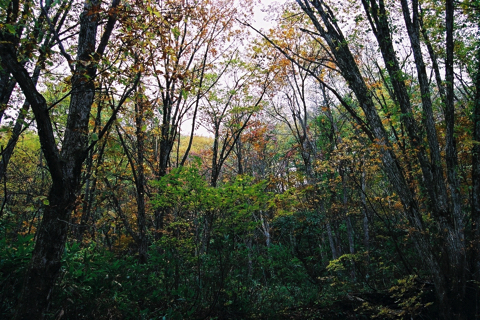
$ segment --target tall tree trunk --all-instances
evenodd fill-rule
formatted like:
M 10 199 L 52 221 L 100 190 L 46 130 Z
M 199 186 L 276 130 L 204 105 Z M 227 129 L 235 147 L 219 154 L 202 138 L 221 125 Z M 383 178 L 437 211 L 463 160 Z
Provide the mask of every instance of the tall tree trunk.
M 161 131 L 160 147 L 159 158 L 158 176 L 161 177 L 165 176 L 169 167 L 170 158 L 176 136 L 172 135 L 171 130 L 172 132 L 171 124 L 167 123 L 162 126 Z
M 449 296 L 448 275 L 439 260 L 438 251 L 434 249 L 430 239 L 426 233 L 419 205 L 413 190 L 409 187 L 402 168 L 391 146 L 388 136 L 373 102 L 372 96 L 365 83 L 353 56 L 348 47 L 348 42 L 343 35 L 330 8 L 321 0 L 315 1 L 297 0 L 303 11 L 307 14 L 317 30 L 328 45 L 332 54 L 335 58 L 337 64 L 350 88 L 355 94 L 378 145 L 384 170 L 401 201 L 407 218 L 414 230 L 411 235 L 417 251 L 421 255 L 433 276 L 435 285 L 437 289 L 437 299 L 439 304 L 449 306 L 452 302 Z M 379 42 L 384 59 L 388 68 L 393 67 L 391 76 L 395 89 L 403 113 L 407 113 L 411 110 L 405 109 L 409 104 L 401 79 L 394 79 L 400 75 L 393 72 L 400 70 L 395 63 L 394 51 L 390 51 L 391 43 L 390 36 L 386 31 L 385 26 L 382 21 L 379 25 L 372 23 L 373 28 L 380 26 L 381 36 L 377 35 L 379 30 L 373 30 L 379 38 Z M 425 153 L 419 145 L 420 140 L 416 141 L 417 133 L 412 117 L 406 116 L 405 121 L 412 145 L 417 149 L 417 155 L 422 167 L 423 175 L 428 183 L 433 185 L 433 179 L 425 157 Z M 448 210 L 442 210 L 436 218 L 442 228 L 451 229 L 451 225 L 444 219 L 448 214 Z M 446 199 L 439 199 L 440 203 L 432 203 L 432 206 L 444 208 Z M 380 12 L 378 7 L 371 10 L 386 19 L 385 12 Z M 370 2 L 363 1 L 368 16 L 370 8 Z M 450 318 L 454 315 L 446 310 L 445 319 Z M 314 8 L 324 24 L 322 25 L 317 18 Z M 431 197 L 431 202 L 435 202 L 435 197 Z M 446 250 L 453 249 L 448 244 Z M 455 236 L 452 232 L 448 234 Z
M 338 259 L 339 255 L 338 256 L 337 250 L 333 236 L 331 225 L 331 223 L 327 221 L 326 226 L 329 243 L 330 248 L 332 253 L 332 259 L 334 260 Z
M 448 263 L 446 269 L 450 287 L 450 300 L 452 304 L 453 312 L 455 317 L 466 319 L 465 310 L 466 276 L 466 251 L 464 235 L 464 219 L 461 206 L 460 184 L 458 174 L 458 162 L 455 138 L 454 125 L 455 120 L 454 99 L 454 40 L 453 36 L 454 22 L 454 0 L 446 0 L 446 62 L 445 66 L 446 94 L 445 119 L 446 125 L 446 152 L 447 176 L 451 197 L 451 208 L 452 216 L 448 217 L 453 221 L 453 230 L 445 233 L 449 240 L 446 244 L 450 247 L 446 249 L 450 252 Z
M 435 78 L 442 102 L 446 105 L 446 97 L 444 84 L 442 80 L 437 55 L 434 50 L 427 31 L 424 26 L 421 16 L 423 16 L 423 11 L 420 7 L 420 13 L 418 14 L 418 18 L 423 39 L 426 46 L 432 63 L 432 67 L 435 75 Z
M 52 187 L 48 196 L 49 204 L 45 209 L 43 218 L 37 234 L 37 238 L 31 264 L 26 276 L 22 293 L 17 310 L 16 319 L 42 319 L 50 301 L 52 290 L 61 265 L 61 258 L 64 251 L 67 235 L 69 218 L 75 201 L 79 185 L 82 166 L 85 157 L 84 150 L 86 146 L 89 111 L 93 102 L 95 86 L 91 80 L 95 75 L 95 70 L 91 68 L 85 68 L 80 62 L 72 81 L 73 88 L 70 106 L 70 110 L 61 153 L 57 152 L 52 132 L 49 136 L 48 148 L 56 150 L 45 150 L 45 143 L 41 137 L 42 148 L 48 162 L 50 171 L 56 171 L 52 176 Z M 81 24 L 79 42 L 78 61 L 89 61 L 91 56 L 94 52 L 97 27 L 97 16 L 90 13 L 98 3 L 86 3 L 81 18 Z M 40 116 L 38 110 L 35 114 L 40 135 L 42 135 L 41 123 L 48 119 L 47 125 L 52 128 L 45 102 L 41 107 L 44 114 Z
M 419 19 L 418 0 L 412 0 L 413 17 L 410 17 L 410 11 L 408 5 L 407 0 L 401 0 L 403 14 L 414 56 L 415 63 L 417 71 L 417 76 L 419 81 L 421 94 L 423 113 L 424 126 L 426 130 L 430 153 L 430 165 L 435 183 L 435 194 L 438 194 L 446 207 L 446 201 L 447 197 L 446 190 L 443 180 L 444 173 L 441 164 L 442 163 L 433 113 L 432 105 L 429 82 L 423 57 L 420 44 L 420 26 Z
M 477 58 L 477 66 L 475 78 L 475 89 L 476 91 L 475 96 L 473 118 L 473 139 L 475 142 L 472 149 L 472 219 L 474 226 L 476 241 L 472 255 L 473 265 L 473 273 L 475 276 L 475 280 L 480 282 L 480 206 L 480 41 L 479 41 L 476 54 Z M 480 30 L 480 23 L 477 28 Z
M 220 169 L 218 166 L 219 161 L 220 163 L 218 152 L 219 154 L 219 147 L 220 131 L 219 133 L 220 128 L 220 124 L 215 123 L 215 130 L 213 146 L 212 151 L 212 170 L 211 175 L 210 184 L 212 187 L 216 187 L 218 178 L 219 178 L 220 173 Z
M 235 153 L 237 158 L 237 173 L 238 175 L 242 175 L 244 174 L 243 155 L 243 143 L 241 139 L 238 139 L 235 149 Z
M 395 52 L 385 4 L 383 0 L 374 0 L 370 1 L 362 0 L 365 11 L 380 48 L 381 53 L 393 87 L 393 94 L 392 98 L 399 104 L 402 114 L 401 118 L 407 130 L 408 136 L 411 144 L 416 151 L 416 155 L 421 167 L 424 182 L 424 187 L 427 191 L 429 195 L 429 205 L 434 211 L 436 216 L 448 217 L 448 200 L 441 167 L 441 161 L 431 105 L 429 97 L 428 81 L 425 73 L 423 60 L 419 46 L 418 23 L 414 24 L 410 19 L 410 15 L 409 11 L 404 14 L 411 41 L 421 87 L 424 116 L 431 157 L 431 162 L 428 161 L 426 149 L 421 142 L 423 138 L 420 134 L 419 127 L 413 116 L 413 112 L 410 99 L 405 82 L 402 76 L 402 71 Z
M 348 203 L 347 186 L 345 172 L 343 168 L 340 168 L 340 173 L 342 181 L 342 210 L 345 217 L 345 221 L 347 229 L 347 235 L 349 246 L 349 252 L 352 256 L 355 252 L 354 241 L 354 233 L 351 218 L 348 214 L 347 207 Z M 355 274 L 355 263 L 353 259 L 349 259 L 352 265 L 351 276 L 352 280 L 355 280 L 356 275 Z
M 95 92 L 95 86 L 93 80 L 96 74 L 96 62 L 92 60 L 103 53 L 102 43 L 106 43 L 112 31 L 115 19 L 106 28 L 97 53 L 95 49 L 98 20 L 98 1 L 86 1 L 80 19 L 80 28 L 77 52 L 77 61 L 86 63 L 76 63 L 76 69 L 72 78 L 72 92 L 66 129 L 61 151 L 57 149 L 51 121 L 45 99 L 36 89 L 34 84 L 28 73 L 18 60 L 11 46 L 7 43 L 0 44 L 0 54 L 2 61 L 7 67 L 20 86 L 34 113 L 42 150 L 48 165 L 52 180 L 52 185 L 48 198 L 49 203 L 45 209 L 42 221 L 37 232 L 37 238 L 30 266 L 26 274 L 21 296 L 18 303 L 15 319 L 42 319 L 50 301 L 53 287 L 61 265 L 61 258 L 64 252 L 70 216 L 80 185 L 81 170 L 86 154 L 89 115 Z
M 459 315 L 465 298 L 465 290 L 466 280 L 465 276 L 466 264 L 466 251 L 464 237 L 464 220 L 461 208 L 460 183 L 458 177 L 458 162 L 454 134 L 454 104 L 453 83 L 454 79 L 453 68 L 453 16 L 454 6 L 453 1 L 446 1 L 446 24 L 447 34 L 446 38 L 447 50 L 446 73 L 446 95 L 441 95 L 442 99 L 445 104 L 445 119 L 447 128 L 446 143 L 447 176 L 450 189 L 451 201 L 450 212 L 444 215 L 447 222 L 451 228 L 445 233 L 444 237 L 451 240 L 445 243 L 449 256 L 448 265 L 444 266 L 445 270 L 454 280 L 450 281 L 451 299 L 454 314 Z M 422 97 L 422 103 L 426 129 L 430 148 L 432 172 L 437 182 L 435 194 L 439 194 L 439 198 L 447 200 L 447 196 L 443 181 L 443 172 L 434 121 L 427 74 L 420 45 L 420 28 L 418 4 L 418 0 L 412 0 L 413 15 L 411 19 L 407 0 L 402 0 L 402 8 L 415 60 Z M 440 84 L 440 93 L 444 87 Z M 436 75 L 438 81 L 440 76 Z
M 132 154 L 123 137 L 118 126 L 116 128 L 117 133 L 122 146 L 127 158 L 133 176 L 133 180 L 135 184 L 135 194 L 137 205 L 137 221 L 138 233 L 135 233 L 131 227 L 128 227 L 128 221 L 121 208 L 118 200 L 114 199 L 117 210 L 127 228 L 127 230 L 134 239 L 138 249 L 140 263 L 145 263 L 147 259 L 146 219 L 145 204 L 145 177 L 143 163 L 144 165 L 144 134 L 142 128 L 143 107 L 139 105 L 141 102 L 137 102 L 135 105 L 136 137 L 137 139 L 136 144 L 133 148 L 135 153 L 135 158 Z
M 93 160 L 92 157 L 89 157 L 87 167 L 88 176 L 85 185 L 85 190 L 83 203 L 82 214 L 79 225 L 77 229 L 76 239 L 80 244 L 83 240 L 83 238 L 88 226 L 88 222 L 92 219 L 92 209 L 95 198 L 94 196 L 96 191 L 97 184 L 98 170 L 103 161 L 103 157 L 105 149 L 107 142 L 107 136 L 101 146 L 96 158 L 97 162 L 94 169 L 95 173 L 93 179 L 90 174 Z M 94 238 L 95 232 L 94 227 L 90 231 L 91 237 Z M 93 220 L 92 224 L 96 223 Z
M 137 153 L 136 165 L 137 177 L 136 181 L 137 197 L 137 218 L 139 233 L 139 261 L 143 263 L 147 262 L 147 252 L 148 246 L 146 234 L 146 223 L 145 200 L 145 184 L 146 182 L 144 168 L 144 145 L 145 135 L 142 128 L 143 127 L 144 107 L 144 102 L 142 101 L 135 104 L 136 119 Z
M 361 210 L 363 217 L 363 229 L 364 235 L 363 239 L 365 250 L 366 251 L 367 251 L 369 257 L 370 245 L 369 220 L 368 214 L 368 210 L 366 198 L 366 186 L 365 171 L 362 164 L 361 181 L 361 188 L 360 192 L 361 192 L 360 196 L 362 207 L 361 205 Z

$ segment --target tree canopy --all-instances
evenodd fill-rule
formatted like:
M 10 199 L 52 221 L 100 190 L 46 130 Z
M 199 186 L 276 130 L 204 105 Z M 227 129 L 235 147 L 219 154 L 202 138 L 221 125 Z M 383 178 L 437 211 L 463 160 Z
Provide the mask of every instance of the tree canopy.
M 7 0 L 0 2 L 0 317 L 16 319 L 353 319 L 473 319 L 480 315 L 480 2 L 457 0 L 369 0 L 355 1 L 307 0 L 284 1 L 188 0 L 137 1 L 123 0 Z M 258 15 L 261 9 L 270 27 L 259 27 Z

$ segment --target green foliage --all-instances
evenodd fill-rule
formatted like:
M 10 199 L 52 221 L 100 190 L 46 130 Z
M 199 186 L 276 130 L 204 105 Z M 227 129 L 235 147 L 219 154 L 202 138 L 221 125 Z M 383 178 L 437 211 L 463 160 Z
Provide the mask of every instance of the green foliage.
M 474 147 L 480 142 L 474 137 L 478 66 L 479 0 L 457 2 L 454 32 L 455 107 L 453 136 L 462 212 L 456 226 L 464 250 L 451 249 L 441 228 L 456 219 L 452 212 L 436 211 L 426 173 L 438 164 L 439 183 L 446 183 L 446 207 L 454 207 L 449 158 L 447 119 L 442 91 L 446 81 L 435 84 L 433 63 L 436 58 L 441 68 L 446 65 L 444 4 L 437 1 L 422 1 L 422 49 L 431 79 L 432 116 L 427 114 L 415 63 L 409 44 L 399 5 L 385 4 L 401 67 L 391 74 L 385 69 L 396 64 L 383 60 L 360 4 L 354 1 L 334 3 L 328 15 L 345 33 L 333 49 L 315 30 L 318 25 L 327 26 L 326 21 L 314 24 L 294 2 L 277 7 L 278 25 L 267 32 L 272 41 L 256 40 L 245 50 L 237 48 L 238 40 L 251 41 L 237 13 L 255 5 L 250 0 L 237 7 L 235 1 L 208 1 L 192 6 L 176 1 L 143 4 L 122 3 L 119 9 L 108 9 L 107 1 L 98 6 L 99 25 L 107 26 L 106 17 L 119 17 L 109 45 L 100 60 L 74 62 L 76 66 L 99 65 L 94 82 L 96 90 L 84 139 L 97 144 L 82 155 L 82 171 L 68 218 L 68 241 L 47 319 L 259 319 L 436 318 L 441 307 L 433 304 L 435 279 L 441 278 L 453 288 L 458 281 L 448 276 L 457 270 L 447 261 L 450 253 L 464 253 L 465 292 L 475 298 L 478 294 L 479 223 L 474 210 Z M 42 152 L 36 130 L 24 130 L 2 181 L 0 223 L 0 318 L 11 318 L 18 299 L 44 209 L 53 202 L 48 192 L 52 181 Z M 20 36 L 17 57 L 31 72 L 35 55 L 46 52 L 39 81 L 60 154 L 65 155 L 64 138 L 69 111 L 73 77 L 58 73 L 59 50 L 76 57 L 76 13 L 81 11 L 81 2 L 68 2 L 74 11 L 57 16 L 51 11 L 49 25 L 58 19 L 67 21 L 69 26 L 56 28 L 65 49 L 55 40 L 57 50 L 39 47 L 37 40 L 47 35 L 49 27 L 35 24 L 33 18 L 41 13 L 27 2 L 0 1 L 3 16 L 2 31 L 6 38 Z M 2 107 L 3 117 L 0 139 L 4 148 L 13 131 L 13 114 L 24 101 L 18 89 Z M 339 52 L 348 47 L 364 85 L 354 94 L 352 81 L 341 78 L 356 69 L 342 70 Z M 190 149 L 188 136 L 182 136 L 187 116 L 217 136 L 194 138 Z M 429 247 L 435 262 L 445 270 L 444 277 L 432 277 L 420 247 Z M 139 263 L 138 251 L 148 244 L 148 258 Z M 400 180 L 387 177 L 388 168 L 398 168 Z M 188 147 L 190 152 L 184 167 L 177 167 Z M 406 97 L 398 96 L 398 80 L 404 84 Z M 432 162 L 437 143 L 441 162 Z M 3 84 L 12 76 L 0 68 Z M 416 220 L 407 214 L 417 207 L 419 212 Z M 431 142 L 427 135 L 436 132 L 439 140 Z M 35 118 L 27 111 L 24 126 Z M 401 198 L 411 194 L 412 206 Z M 420 153 L 425 155 L 426 167 L 421 166 Z M 132 88 L 123 105 L 118 102 Z M 117 110 L 110 127 L 104 127 Z M 52 1 L 52 8 L 57 8 L 61 1 Z M 343 24 L 350 18 L 357 26 Z M 471 314 L 479 312 L 474 301 Z M 403 180 L 406 192 L 398 192 Z M 133 91 L 132 78 L 139 81 Z M 393 153 L 392 161 L 383 157 Z
M 198 165 L 174 169 L 166 176 L 152 184 L 158 191 L 153 203 L 167 212 L 166 225 L 159 239 L 150 243 L 148 263 L 140 264 L 135 256 L 127 251 L 113 252 L 93 241 L 90 245 L 68 244 L 63 257 L 61 273 L 47 318 L 53 319 L 61 315 L 65 319 L 180 319 L 222 318 L 237 319 L 275 319 L 289 316 L 298 312 L 320 318 L 319 314 L 326 311 L 326 320 L 345 317 L 345 308 L 338 305 L 353 289 L 360 294 L 369 288 L 359 277 L 357 285 L 351 284 L 350 275 L 354 260 L 356 270 L 370 273 L 369 286 L 392 279 L 394 267 L 388 253 L 393 251 L 391 243 L 385 243 L 384 252 L 367 255 L 360 252 L 354 255 L 346 254 L 332 261 L 322 259 L 328 255 L 328 249 L 322 245 L 321 236 L 325 216 L 319 212 L 295 210 L 286 203 L 298 203 L 299 194 L 288 192 L 281 196 L 267 192 L 267 182 L 255 182 L 251 177 L 242 176 L 213 189 L 201 175 Z M 9 317 L 17 299 L 33 242 L 31 236 L 2 244 L 1 259 L 2 298 L 1 303 L 4 317 Z M 420 311 L 429 304 L 408 280 L 393 286 L 387 296 L 393 296 L 399 301 L 393 311 L 411 315 Z M 386 307 L 381 304 L 367 304 L 361 310 L 366 314 L 379 314 Z M 276 239 L 266 247 L 264 229 L 267 221 L 270 225 L 270 231 Z M 280 205 L 283 209 L 279 215 L 274 214 Z
M 11 318 L 23 283 L 23 279 L 26 272 L 33 248 L 33 235 L 29 235 L 25 236 L 18 236 L 16 241 L 8 241 L 6 237 L 3 237 L 0 241 L 0 318 Z M 1 224 L 2 229 L 6 227 Z

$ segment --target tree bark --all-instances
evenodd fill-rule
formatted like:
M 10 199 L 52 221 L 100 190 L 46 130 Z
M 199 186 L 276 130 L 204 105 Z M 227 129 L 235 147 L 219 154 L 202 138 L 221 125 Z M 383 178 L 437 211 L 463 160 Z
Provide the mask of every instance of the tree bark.
M 16 54 L 7 40 L 0 44 L 0 56 L 5 64 L 20 86 L 34 113 L 42 150 L 48 165 L 52 180 L 52 186 L 50 190 L 43 218 L 37 233 L 37 239 L 33 253 L 31 263 L 26 275 L 21 296 L 18 303 L 15 319 L 43 319 L 51 298 L 54 285 L 61 266 L 61 258 L 64 253 L 70 215 L 79 190 L 82 165 L 86 157 L 89 115 L 95 92 L 95 86 L 93 80 L 96 74 L 96 62 L 92 59 L 99 56 L 95 49 L 98 21 L 98 1 L 86 1 L 80 19 L 80 29 L 78 41 L 76 69 L 72 78 L 72 92 L 66 129 L 61 151 L 57 149 L 51 121 L 45 99 L 36 89 L 34 84 L 28 73 L 17 59 Z M 106 28 L 104 35 L 110 35 L 113 28 L 112 24 L 110 29 Z M 113 6 L 119 3 L 114 0 Z
M 414 56 L 415 63 L 417 71 L 417 76 L 419 81 L 421 94 L 423 112 L 424 126 L 426 130 L 430 153 L 430 164 L 435 183 L 435 194 L 439 194 L 440 198 L 447 199 L 446 190 L 443 181 L 444 172 L 441 165 L 442 164 L 438 140 L 433 113 L 431 97 L 428 78 L 420 44 L 420 26 L 419 19 L 418 0 L 412 0 L 413 17 L 410 17 L 410 11 L 408 5 L 407 0 L 401 0 L 403 14 Z
M 458 176 L 458 162 L 455 138 L 454 125 L 455 120 L 454 99 L 454 40 L 453 36 L 454 22 L 454 0 L 446 0 L 446 61 L 445 65 L 446 95 L 445 117 L 446 127 L 446 153 L 447 175 L 451 197 L 451 208 L 453 224 L 452 230 L 445 234 L 451 241 L 446 242 L 450 245 L 447 249 L 450 253 L 446 271 L 448 271 L 450 297 L 452 312 L 454 316 L 460 319 L 466 319 L 465 310 L 468 310 L 465 299 L 466 287 L 466 252 L 464 234 L 464 219 L 462 211 L 460 189 L 460 184 Z
M 418 253 L 424 257 L 425 262 L 433 276 L 437 292 L 438 304 L 452 305 L 448 295 L 449 279 L 441 265 L 438 255 L 425 231 L 419 204 L 413 191 L 409 186 L 405 178 L 405 174 L 396 157 L 373 101 L 372 96 L 365 83 L 353 56 L 330 8 L 321 0 L 310 1 L 306 0 L 297 0 L 297 2 L 310 19 L 322 37 L 327 43 L 345 80 L 357 98 L 377 143 L 383 164 L 383 168 L 401 201 L 407 218 L 414 230 L 411 235 Z M 407 114 L 412 110 L 407 108 L 410 104 L 404 90 L 401 79 L 394 79 L 399 75 L 394 73 L 400 70 L 395 61 L 394 53 L 391 49 L 390 35 L 386 33 L 385 25 L 380 21 L 380 30 L 373 30 L 379 38 L 379 44 L 387 66 L 392 72 L 391 76 L 399 103 L 402 108 L 402 113 Z M 422 167 L 423 174 L 426 179 L 427 183 L 432 183 L 432 178 L 424 152 L 416 139 L 417 135 L 416 128 L 412 117 L 406 116 L 404 120 L 406 124 L 412 145 L 417 149 L 417 155 Z M 444 219 L 448 212 L 442 211 L 444 215 L 437 218 L 441 226 L 451 230 L 451 226 Z M 383 17 L 386 11 L 379 12 L 378 7 L 372 10 Z M 364 5 L 368 16 L 370 4 L 364 1 Z M 445 199 L 440 199 L 444 203 L 434 203 L 435 206 L 446 206 Z M 443 318 L 451 318 L 454 314 L 446 313 Z M 317 18 L 315 10 L 323 21 L 323 26 Z M 372 28 L 377 27 L 372 22 Z M 447 246 L 447 250 L 452 248 Z
M 369 223 L 368 210 L 366 198 L 366 189 L 365 168 L 364 170 L 363 165 L 362 163 L 361 181 L 361 185 L 360 196 L 362 207 L 361 205 L 361 210 L 363 217 L 363 227 L 364 235 L 363 240 L 366 253 L 367 252 L 368 256 L 370 255 L 369 250 L 370 252 L 370 242 Z
M 147 254 L 148 246 L 146 234 L 146 222 L 145 199 L 145 184 L 146 182 L 144 166 L 144 149 L 145 133 L 143 132 L 144 102 L 140 100 L 135 106 L 136 135 L 137 139 L 137 156 L 136 163 L 137 179 L 135 180 L 137 192 L 137 216 L 139 235 L 139 259 L 140 263 L 147 263 Z
M 118 200 L 115 200 L 115 205 L 117 208 L 118 213 L 122 215 L 121 217 L 127 227 L 127 229 L 136 242 L 139 255 L 139 262 L 143 263 L 147 262 L 147 253 L 146 224 L 145 199 L 145 177 L 143 163 L 144 165 L 144 134 L 142 128 L 143 106 L 137 101 L 135 105 L 136 136 L 137 138 L 136 145 L 132 148 L 136 151 L 135 160 L 122 136 L 122 135 L 118 126 L 116 128 L 117 133 L 124 151 L 127 157 L 132 173 L 136 191 L 137 213 L 137 221 L 138 233 L 135 233 L 132 228 L 128 226 L 128 221 L 123 214 Z
M 473 271 L 476 281 L 480 281 L 480 259 L 478 258 L 480 255 L 480 44 L 479 42 L 476 54 L 477 56 L 477 69 L 474 86 L 476 91 L 474 104 L 473 123 L 473 136 L 474 144 L 472 150 L 472 218 L 476 239 L 476 243 L 472 255 L 473 259 Z M 478 26 L 480 30 L 480 23 Z

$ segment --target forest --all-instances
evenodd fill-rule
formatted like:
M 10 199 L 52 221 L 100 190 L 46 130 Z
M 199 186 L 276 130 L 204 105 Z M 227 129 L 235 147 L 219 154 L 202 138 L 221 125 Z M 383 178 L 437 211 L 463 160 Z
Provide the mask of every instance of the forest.
M 0 319 L 55 319 L 480 319 L 480 0 L 134 0 L 0 0 Z

